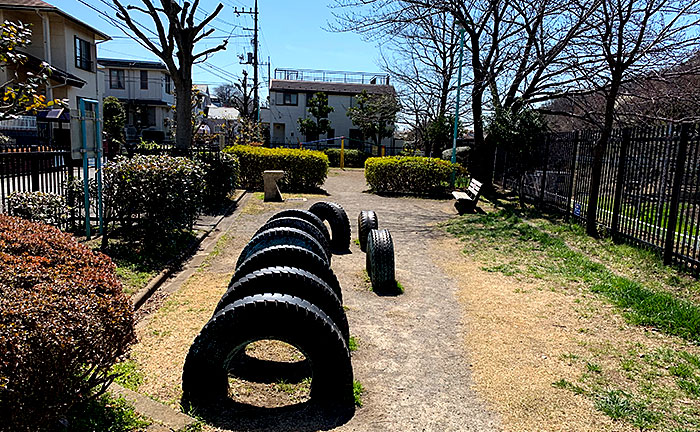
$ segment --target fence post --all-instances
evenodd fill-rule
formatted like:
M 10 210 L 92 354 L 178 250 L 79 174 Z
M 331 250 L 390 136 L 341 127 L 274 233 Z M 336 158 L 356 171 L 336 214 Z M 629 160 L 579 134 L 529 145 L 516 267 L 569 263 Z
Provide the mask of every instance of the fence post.
M 550 137 L 548 133 L 545 137 L 545 146 L 544 165 L 542 171 L 542 178 L 540 188 L 541 186 L 540 195 L 540 205 L 543 205 L 545 200 L 545 193 L 547 172 L 550 146 L 549 147 L 550 141 Z
M 620 150 L 619 165 L 616 180 L 611 229 L 611 232 L 614 238 L 619 234 L 619 224 L 622 194 L 624 187 L 624 179 L 626 175 L 627 153 L 631 137 L 631 132 L 629 128 L 624 128 L 622 131 L 622 137 Z
M 32 191 L 35 192 L 40 191 L 40 178 L 39 155 L 39 149 L 37 145 L 32 145 L 30 151 L 30 165 L 31 179 Z
M 573 212 L 572 204 L 573 200 L 574 184 L 576 166 L 578 149 L 579 145 L 579 131 L 575 131 L 573 139 L 573 148 L 571 160 L 570 171 L 571 174 L 568 191 L 567 210 L 566 214 L 569 218 Z
M 685 169 L 687 154 L 687 150 L 689 135 L 691 125 L 684 122 L 681 126 L 681 132 L 673 184 L 673 186 L 666 232 L 664 252 L 664 264 L 669 265 L 672 263 L 673 251 L 675 240 L 675 231 L 678 219 L 678 214 L 680 198 L 680 191 Z

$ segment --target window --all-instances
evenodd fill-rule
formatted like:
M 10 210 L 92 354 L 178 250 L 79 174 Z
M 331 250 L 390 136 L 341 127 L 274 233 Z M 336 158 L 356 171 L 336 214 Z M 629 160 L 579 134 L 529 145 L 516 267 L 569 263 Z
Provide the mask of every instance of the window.
M 276 105 L 298 105 L 298 93 L 281 92 L 276 94 Z
M 148 89 L 148 71 L 146 70 L 141 70 L 140 73 L 140 87 L 143 91 L 144 90 Z
M 165 92 L 168 94 L 172 93 L 171 92 L 171 79 L 169 75 L 165 75 Z
M 110 89 L 125 89 L 124 70 L 120 69 L 110 69 L 109 72 Z
M 91 45 L 88 41 L 75 37 L 75 66 L 78 68 L 89 71 L 92 71 L 92 64 Z

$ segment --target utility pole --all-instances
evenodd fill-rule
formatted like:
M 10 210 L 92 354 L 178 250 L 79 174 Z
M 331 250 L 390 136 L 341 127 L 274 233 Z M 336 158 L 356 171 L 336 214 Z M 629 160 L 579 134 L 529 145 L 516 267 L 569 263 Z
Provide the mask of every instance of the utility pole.
M 260 121 L 260 110 L 258 90 L 259 84 L 259 79 L 258 70 L 259 66 L 258 57 L 258 47 L 259 43 L 258 32 L 258 18 L 259 14 L 258 7 L 258 0 L 255 0 L 254 10 L 250 10 L 246 11 L 245 9 L 238 10 L 237 8 L 234 8 L 234 12 L 238 17 L 241 14 L 249 14 L 253 15 L 254 21 L 254 28 L 252 29 L 254 31 L 253 42 L 253 55 L 251 60 L 248 56 L 248 61 L 240 63 L 244 64 L 252 64 L 254 71 L 253 75 L 254 85 L 254 106 L 256 110 L 256 115 L 257 121 Z M 247 28 L 244 30 L 252 30 L 248 28 Z
M 255 0 L 254 23 L 254 56 L 253 60 L 254 66 L 254 106 L 256 110 L 257 114 L 257 121 L 260 122 L 260 112 L 259 101 L 258 88 L 259 84 L 258 69 L 258 7 L 258 0 Z

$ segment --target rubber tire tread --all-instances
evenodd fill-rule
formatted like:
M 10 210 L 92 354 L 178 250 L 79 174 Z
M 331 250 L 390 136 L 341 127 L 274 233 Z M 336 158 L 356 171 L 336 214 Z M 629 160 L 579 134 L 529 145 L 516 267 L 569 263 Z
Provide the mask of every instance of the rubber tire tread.
M 368 236 L 368 241 L 366 257 L 366 268 L 374 291 L 378 293 L 387 293 L 396 291 L 395 266 L 394 250 L 392 238 L 390 232 L 385 228 L 380 230 L 371 230 Z
M 320 219 L 328 222 L 331 228 L 331 246 L 335 251 L 342 252 L 349 250 L 351 237 L 351 229 L 349 219 L 343 207 L 338 204 L 333 202 L 322 201 L 313 204 L 308 210 L 320 218 Z
M 378 229 L 378 219 L 376 214 L 372 209 L 367 211 L 361 211 L 358 216 L 358 237 L 360 245 L 360 249 L 364 252 L 366 252 L 367 244 L 367 237 L 369 233 L 372 229 Z
M 290 295 L 304 299 L 317 306 L 327 314 L 340 330 L 346 342 L 349 340 L 349 327 L 346 315 L 341 301 L 330 286 L 318 277 L 304 270 L 292 267 L 276 266 L 257 270 L 242 277 L 228 287 L 215 309 L 215 313 L 228 305 L 241 298 L 261 293 L 272 292 Z
M 299 246 L 283 245 L 278 245 L 265 248 L 253 254 L 239 266 L 233 276 L 229 285 L 246 275 L 253 272 L 267 267 L 278 266 L 285 266 L 298 268 L 309 272 L 327 283 L 342 302 L 342 290 L 339 282 L 333 271 L 321 257 L 315 253 Z
M 279 212 L 272 216 L 268 221 L 268 222 L 278 218 L 289 217 L 294 217 L 306 220 L 311 223 L 319 229 L 326 239 L 330 245 L 331 237 L 327 227 L 320 218 L 313 213 L 307 210 L 297 209 L 287 209 Z
M 349 406 L 353 404 L 353 374 L 349 350 L 338 328 L 322 310 L 305 300 L 287 295 L 265 293 L 239 299 L 215 314 L 196 337 L 185 359 L 182 378 L 183 401 L 187 406 L 204 407 L 216 401 L 225 400 L 228 396 L 228 368 L 227 359 L 235 357 L 248 344 L 257 340 L 271 339 L 280 340 L 293 345 L 303 353 L 309 362 L 313 373 L 311 392 L 312 401 L 328 404 L 338 403 Z
M 330 256 L 313 236 L 303 231 L 293 228 L 281 227 L 279 228 L 271 228 L 259 233 L 252 238 L 244 248 L 239 257 L 236 264 L 236 269 L 249 257 L 256 252 L 267 247 L 277 245 L 296 245 L 307 249 L 322 257 L 330 267 Z
M 312 223 L 304 219 L 293 217 L 283 217 L 271 220 L 265 223 L 255 234 L 256 235 L 263 231 L 271 228 L 286 227 L 299 229 L 313 236 L 321 245 L 326 253 L 327 256 L 332 256 L 332 251 L 329 242 L 319 229 Z

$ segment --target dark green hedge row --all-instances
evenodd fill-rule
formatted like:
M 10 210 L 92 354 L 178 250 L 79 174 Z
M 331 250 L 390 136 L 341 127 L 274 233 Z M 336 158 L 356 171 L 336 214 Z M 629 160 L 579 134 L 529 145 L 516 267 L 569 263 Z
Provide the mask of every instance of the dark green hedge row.
M 453 170 L 459 175 L 466 171 L 458 164 L 454 164 L 437 158 L 398 156 L 393 157 L 377 157 L 367 159 L 365 163 L 365 179 L 374 192 L 385 193 L 404 193 L 424 195 L 433 195 L 447 192 Z
M 111 367 L 135 340 L 132 307 L 114 273 L 114 266 L 107 256 L 92 251 L 55 227 L 0 214 L 0 430 L 23 431 L 54 430 L 58 422 L 73 405 L 104 389 L 112 380 Z
M 356 149 L 346 149 L 344 152 L 344 166 L 350 168 L 362 168 L 368 156 L 366 153 Z M 328 156 L 329 162 L 331 167 L 340 167 L 340 149 L 327 149 L 323 152 Z
M 262 190 L 263 186 L 263 172 L 267 170 L 285 170 L 285 175 L 280 184 L 282 191 L 307 191 L 316 189 L 322 186 L 325 181 L 329 164 L 328 156 L 319 151 L 279 148 L 269 148 L 249 146 L 234 146 L 225 149 L 224 152 L 232 154 L 238 157 L 240 164 L 240 172 L 239 185 L 245 189 Z

